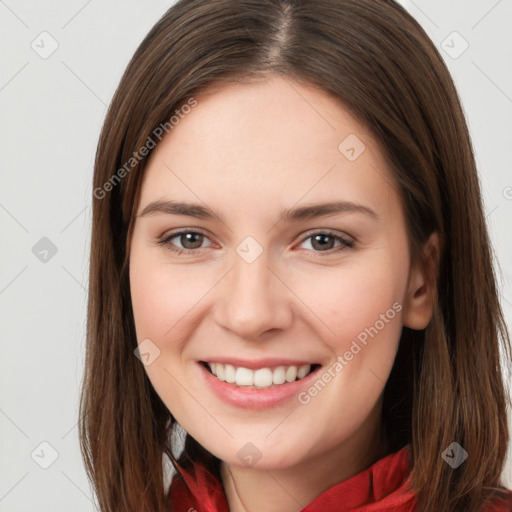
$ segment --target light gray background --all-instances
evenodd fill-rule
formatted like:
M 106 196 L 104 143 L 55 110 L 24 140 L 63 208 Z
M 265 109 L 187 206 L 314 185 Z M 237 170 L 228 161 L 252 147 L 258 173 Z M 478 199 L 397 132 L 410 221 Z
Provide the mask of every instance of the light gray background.
M 94 511 L 91 492 L 80 457 L 77 434 L 78 393 L 83 369 L 88 257 L 90 232 L 92 168 L 99 131 L 108 105 L 124 69 L 140 41 L 171 4 L 162 0 L 131 0 L 123 2 L 91 0 L 30 1 L 0 0 L 0 49 L 1 166 L 0 213 L 1 232 L 0 301 L 1 322 L 0 395 L 0 511 Z M 512 244 L 511 239 L 512 195 L 512 0 L 419 0 L 403 2 L 441 50 L 456 82 L 471 130 L 481 177 L 488 222 L 501 270 L 502 298 L 508 324 L 512 327 Z M 54 255 L 43 253 L 47 241 L 38 242 L 46 236 L 58 250 Z M 505 484 L 512 487 L 512 472 L 510 463 L 505 474 Z M 470 46 L 459 56 L 465 42 L 452 32 L 457 31 Z M 43 55 L 50 50 L 54 40 L 59 44 L 54 54 Z

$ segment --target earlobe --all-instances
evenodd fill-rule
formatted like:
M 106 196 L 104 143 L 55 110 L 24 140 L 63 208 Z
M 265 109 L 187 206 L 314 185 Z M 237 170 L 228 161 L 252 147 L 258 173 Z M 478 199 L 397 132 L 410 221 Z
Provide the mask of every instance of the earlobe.
M 408 287 L 405 298 L 405 310 L 403 318 L 403 325 L 415 330 L 421 330 L 427 327 L 433 315 L 435 301 L 437 294 L 436 284 L 437 280 L 436 278 L 439 266 L 439 256 L 440 252 L 439 237 L 437 232 L 433 232 L 429 239 L 424 246 L 424 258 L 425 265 L 418 261 L 411 269 L 409 279 Z

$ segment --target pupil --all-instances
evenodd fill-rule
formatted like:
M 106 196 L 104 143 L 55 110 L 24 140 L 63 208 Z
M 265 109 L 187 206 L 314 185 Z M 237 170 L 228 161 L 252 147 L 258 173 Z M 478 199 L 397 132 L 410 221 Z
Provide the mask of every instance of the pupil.
M 320 246 L 318 247 L 325 249 L 331 249 L 333 246 L 333 238 L 329 235 L 324 235 L 320 234 L 322 235 L 317 235 L 313 237 L 313 242 L 312 244 L 314 248 L 318 248 L 316 247 L 315 246 L 315 242 L 316 243 L 323 240 L 323 242 L 320 242 Z M 330 244 L 329 242 L 325 243 L 325 238 L 330 239 Z
M 183 246 L 184 247 L 188 249 L 193 249 L 201 247 L 202 243 L 202 235 L 198 233 L 188 233 L 184 235 L 181 235 L 181 242 Z M 199 244 L 197 239 L 194 241 L 194 237 L 199 237 Z M 191 244 L 192 246 L 188 245 Z

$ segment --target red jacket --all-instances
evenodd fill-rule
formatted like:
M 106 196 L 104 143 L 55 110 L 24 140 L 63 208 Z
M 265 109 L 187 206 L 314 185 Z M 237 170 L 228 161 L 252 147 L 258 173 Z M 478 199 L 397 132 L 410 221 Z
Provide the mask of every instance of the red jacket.
M 350 478 L 327 489 L 299 512 L 374 512 L 378 511 L 399 512 L 416 512 L 416 494 L 408 488 L 410 471 L 410 454 L 408 445 L 397 452 L 387 455 L 368 468 Z M 193 474 L 183 472 L 184 480 L 176 476 L 172 479 L 170 498 L 172 512 L 229 512 L 226 496 L 221 482 L 202 465 L 197 463 Z M 490 506 L 484 512 L 512 512 L 512 493 L 510 493 L 510 503 Z

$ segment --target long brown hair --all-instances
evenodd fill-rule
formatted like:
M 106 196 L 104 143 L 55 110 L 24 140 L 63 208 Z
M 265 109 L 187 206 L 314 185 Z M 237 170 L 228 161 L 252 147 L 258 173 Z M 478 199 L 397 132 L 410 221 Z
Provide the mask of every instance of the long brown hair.
M 428 264 L 420 249 L 433 231 L 439 232 L 441 243 L 439 269 L 430 268 L 431 279 L 438 290 L 434 316 L 426 329 L 417 332 L 404 327 L 397 356 L 384 392 L 383 416 L 391 450 L 412 445 L 412 487 L 417 490 L 420 512 L 460 511 L 477 512 L 488 501 L 505 495 L 499 486 L 509 436 L 506 420 L 506 398 L 499 354 L 500 340 L 510 360 L 511 344 L 500 306 L 472 145 L 456 89 L 440 54 L 419 24 L 396 2 L 385 0 L 180 0 L 157 22 L 136 51 L 123 76 L 108 111 L 100 137 L 95 162 L 86 359 L 80 410 L 80 439 L 83 458 L 102 511 L 159 512 L 169 508 L 163 481 L 162 457 L 165 452 L 175 462 L 176 444 L 171 432 L 176 422 L 152 387 L 134 350 L 137 346 L 130 297 L 128 273 L 130 240 L 143 172 L 148 158 L 138 153 L 158 127 L 166 124 L 179 106 L 217 81 L 245 81 L 274 73 L 327 90 L 371 130 L 381 144 L 403 200 L 412 260 Z M 189 436 L 178 463 L 184 467 L 200 459 L 215 472 L 217 460 Z M 440 455 L 453 442 L 459 443 L 470 455 L 462 465 L 453 470 Z

